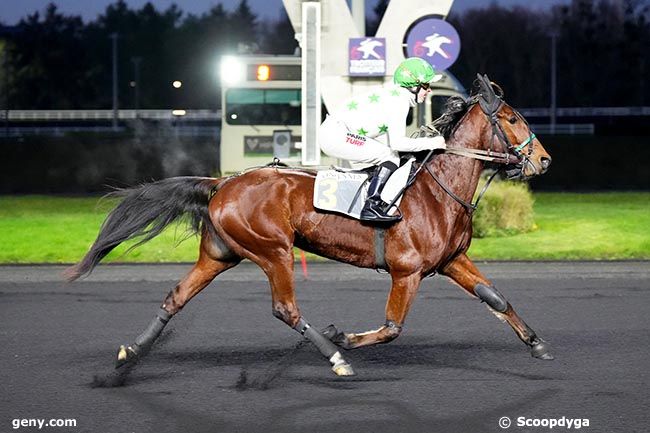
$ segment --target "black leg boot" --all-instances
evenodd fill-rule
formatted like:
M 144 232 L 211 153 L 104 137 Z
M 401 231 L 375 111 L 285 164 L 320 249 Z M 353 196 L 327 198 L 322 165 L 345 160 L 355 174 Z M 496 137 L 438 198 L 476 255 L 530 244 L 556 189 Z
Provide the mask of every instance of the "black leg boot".
M 364 221 L 387 222 L 395 222 L 402 218 L 398 215 L 386 215 L 388 204 L 384 203 L 381 197 L 381 193 L 388 179 L 397 168 L 395 164 L 391 162 L 385 162 L 377 168 L 368 188 L 368 196 L 365 205 L 360 214 L 360 220 Z

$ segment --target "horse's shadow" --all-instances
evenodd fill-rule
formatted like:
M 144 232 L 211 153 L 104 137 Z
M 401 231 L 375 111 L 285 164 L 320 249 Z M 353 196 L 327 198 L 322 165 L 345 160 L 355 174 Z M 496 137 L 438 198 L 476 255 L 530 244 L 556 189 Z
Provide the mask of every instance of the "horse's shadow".
M 399 366 L 407 373 L 415 368 L 430 370 L 452 369 L 485 375 L 528 380 L 556 379 L 549 376 L 519 371 L 498 365 L 494 358 L 521 354 L 520 348 L 511 344 L 484 341 L 446 342 L 431 343 L 429 338 L 413 337 L 404 337 L 399 343 L 361 348 L 343 352 L 345 357 L 357 368 L 358 376 L 344 379 L 333 376 L 327 371 L 328 377 L 296 375 L 287 375 L 294 367 L 328 368 L 317 349 L 302 339 L 291 348 L 267 347 L 235 347 L 225 346 L 209 349 L 203 348 L 179 351 L 155 346 L 151 353 L 140 362 L 157 372 L 134 371 L 138 369 L 137 365 L 113 372 L 105 376 L 94 376 L 93 387 L 109 387 L 131 385 L 144 382 L 164 380 L 173 376 L 159 372 L 171 366 L 185 370 L 197 371 L 222 367 L 241 367 L 240 375 L 233 387 L 241 391 L 250 389 L 267 390 L 281 378 L 285 381 L 297 380 L 322 387 L 343 388 L 355 388 L 367 382 L 401 380 Z M 382 374 L 390 370 L 390 375 Z
M 346 431 L 351 429 L 360 433 L 375 433 L 401 431 L 434 431 L 438 432 L 477 431 L 497 430 L 496 421 L 505 414 L 519 413 L 557 395 L 560 391 L 552 388 L 540 389 L 514 401 L 503 401 L 492 407 L 472 404 L 462 416 L 440 414 L 432 415 L 421 413 L 412 405 L 366 387 L 375 382 L 397 382 L 410 379 L 414 369 L 458 369 L 485 376 L 496 376 L 504 379 L 543 380 L 557 378 L 521 372 L 496 365 L 495 358 L 517 354 L 516 346 L 504 343 L 476 341 L 431 343 L 428 338 L 406 337 L 398 344 L 370 347 L 344 352 L 357 368 L 359 376 L 351 378 L 339 378 L 330 373 L 319 352 L 303 339 L 290 348 L 266 347 L 225 347 L 178 351 L 160 347 L 156 348 L 142 362 L 148 368 L 127 371 L 120 386 L 170 380 L 174 375 L 163 372 L 170 369 L 194 370 L 200 375 L 202 370 L 224 367 L 241 367 L 239 378 L 230 388 L 242 392 L 257 392 L 302 384 L 341 391 L 363 389 L 362 395 L 341 394 L 334 396 L 328 393 L 316 394 L 302 403 L 258 413 L 258 419 L 245 426 L 246 431 L 253 433 L 275 431 Z M 160 432 L 190 425 L 195 432 L 211 432 L 220 427 L 224 431 L 234 431 L 242 427 L 226 418 L 204 413 L 170 404 L 165 396 L 139 392 L 136 388 L 130 388 L 123 396 L 147 412 L 165 414 L 173 419 L 173 425 L 160 425 Z M 323 425 L 322 412 L 335 414 L 339 412 L 360 418 L 355 421 L 334 416 Z M 322 368 L 323 374 L 307 374 L 296 367 Z M 404 377 L 399 377 L 399 365 L 404 367 Z

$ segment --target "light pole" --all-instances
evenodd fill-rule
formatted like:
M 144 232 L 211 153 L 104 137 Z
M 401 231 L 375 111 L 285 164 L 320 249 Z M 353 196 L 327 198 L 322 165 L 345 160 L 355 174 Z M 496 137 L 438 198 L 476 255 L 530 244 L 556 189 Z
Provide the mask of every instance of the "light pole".
M 179 108 L 173 108 L 172 111 L 173 121 L 176 139 L 179 137 L 179 124 L 181 120 L 186 114 L 186 110 Z M 180 101 L 180 90 L 183 84 L 181 80 L 174 80 L 172 83 L 172 87 L 175 89 L 173 98 L 174 102 L 174 106 L 179 106 L 178 102 Z
M 558 32 L 555 30 L 550 33 L 551 43 L 551 93 L 550 116 L 550 133 L 555 134 L 556 127 L 557 95 L 557 44 Z
M 118 74 L 117 63 L 118 49 L 117 45 L 118 33 L 113 32 L 110 36 L 112 40 L 112 76 L 113 78 L 112 83 L 113 117 L 112 126 L 114 131 L 117 131 L 118 125 Z
M 9 91 L 8 68 L 8 62 L 6 48 L 5 44 L 2 48 L 2 57 L 3 79 L 2 88 L 3 86 L 4 112 L 4 126 L 5 136 L 9 136 Z
M 134 68 L 134 86 L 133 84 L 134 92 L 134 107 L 136 118 L 140 117 L 139 116 L 139 100 L 140 96 L 139 92 L 140 84 L 140 66 L 142 58 L 137 56 L 130 59 L 133 64 Z

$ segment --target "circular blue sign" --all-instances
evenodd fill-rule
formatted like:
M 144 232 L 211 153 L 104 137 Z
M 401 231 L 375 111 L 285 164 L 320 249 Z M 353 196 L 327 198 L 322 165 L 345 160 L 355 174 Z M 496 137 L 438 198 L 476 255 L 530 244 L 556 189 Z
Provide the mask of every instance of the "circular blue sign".
M 433 17 L 424 17 L 413 23 L 407 31 L 405 38 L 405 53 L 406 57 L 420 57 L 427 61 L 437 70 L 444 70 L 448 68 L 455 62 L 459 55 L 461 46 L 459 35 L 453 26 L 444 20 Z

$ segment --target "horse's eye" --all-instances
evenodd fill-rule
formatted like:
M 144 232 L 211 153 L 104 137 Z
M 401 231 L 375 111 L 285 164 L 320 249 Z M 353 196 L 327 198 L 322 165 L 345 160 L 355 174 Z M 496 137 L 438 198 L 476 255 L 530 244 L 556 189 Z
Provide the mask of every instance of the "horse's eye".
M 518 120 L 516 116 L 512 116 L 509 120 L 509 121 L 511 124 L 515 124 L 517 121 Z

